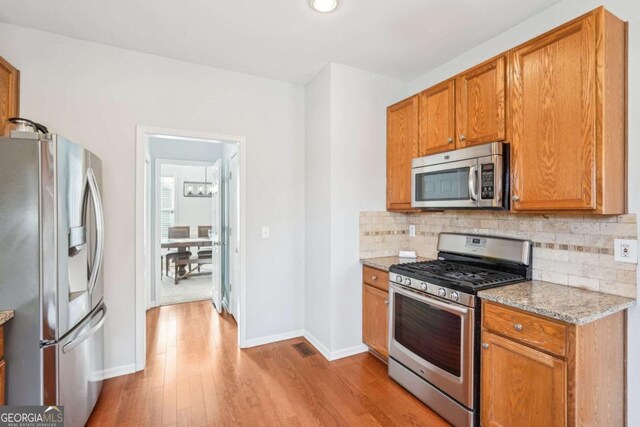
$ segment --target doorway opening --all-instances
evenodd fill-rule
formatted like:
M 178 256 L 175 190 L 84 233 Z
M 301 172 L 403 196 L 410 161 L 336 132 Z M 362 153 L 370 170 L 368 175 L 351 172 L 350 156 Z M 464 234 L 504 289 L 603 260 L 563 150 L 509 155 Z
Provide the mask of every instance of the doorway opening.
M 244 283 L 246 275 L 244 236 L 246 214 L 244 210 L 244 138 L 180 131 L 139 127 L 137 140 L 136 181 L 137 194 L 136 201 L 136 370 L 144 369 L 145 360 L 146 310 L 158 306 L 205 300 L 210 301 L 217 312 L 225 311 L 237 321 L 240 347 L 244 347 Z
M 173 159 L 155 159 L 155 175 L 152 181 L 152 196 L 156 196 L 151 215 L 152 236 L 155 232 L 155 240 L 151 242 L 157 254 L 153 259 L 158 263 L 152 267 L 151 296 L 150 307 L 203 300 L 213 300 L 214 281 L 221 281 L 224 285 L 224 274 L 227 270 L 222 262 L 214 259 L 214 250 L 225 255 L 227 247 L 220 232 L 225 228 L 221 219 L 224 215 L 222 211 L 227 207 L 222 202 L 224 182 L 220 169 L 224 158 L 218 158 L 216 151 L 208 150 L 197 154 L 202 156 L 204 161 L 180 161 Z M 150 138 L 149 147 L 152 159 L 157 151 L 163 147 L 175 148 L 179 142 L 167 139 L 159 142 L 154 138 Z M 189 142 L 179 147 L 190 151 L 202 143 L 198 142 Z

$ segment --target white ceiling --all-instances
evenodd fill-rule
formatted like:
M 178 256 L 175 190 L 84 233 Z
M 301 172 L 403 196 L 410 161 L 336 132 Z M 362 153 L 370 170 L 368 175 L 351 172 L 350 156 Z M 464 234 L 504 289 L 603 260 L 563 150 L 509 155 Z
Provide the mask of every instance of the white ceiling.
M 492 37 L 559 1 L 554 0 L 342 0 L 337 12 L 321 15 L 307 7 L 308 0 L 1 0 L 0 21 L 110 45 L 246 73 L 304 84 L 329 62 L 335 62 L 406 80 L 414 78 Z

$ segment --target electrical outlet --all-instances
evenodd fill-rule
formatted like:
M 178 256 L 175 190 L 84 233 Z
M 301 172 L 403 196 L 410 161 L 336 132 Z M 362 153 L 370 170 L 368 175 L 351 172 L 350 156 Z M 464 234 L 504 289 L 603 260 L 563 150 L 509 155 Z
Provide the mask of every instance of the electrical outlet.
M 614 239 L 614 260 L 618 262 L 633 263 L 637 264 L 638 260 L 637 247 L 637 240 Z
M 262 226 L 262 239 L 269 239 L 270 235 L 270 228 L 267 226 Z
M 411 237 L 415 237 L 416 235 L 416 229 L 415 225 L 409 225 L 409 236 Z

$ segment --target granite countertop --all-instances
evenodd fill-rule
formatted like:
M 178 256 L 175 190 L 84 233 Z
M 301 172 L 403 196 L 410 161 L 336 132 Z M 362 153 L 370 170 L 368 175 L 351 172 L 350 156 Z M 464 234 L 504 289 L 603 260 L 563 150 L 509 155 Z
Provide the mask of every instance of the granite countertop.
M 4 325 L 5 323 L 14 317 L 14 310 L 3 310 L 5 311 L 0 311 L 0 326 Z
M 374 268 L 388 272 L 390 267 L 395 264 L 410 263 L 414 262 L 427 261 L 430 259 L 421 257 L 413 258 L 401 258 L 397 256 L 390 256 L 388 257 L 368 258 L 360 260 L 361 264 Z
M 480 291 L 477 295 L 484 300 L 491 301 L 569 323 L 580 325 L 588 323 L 628 308 L 636 304 L 637 300 L 578 288 L 536 280 Z

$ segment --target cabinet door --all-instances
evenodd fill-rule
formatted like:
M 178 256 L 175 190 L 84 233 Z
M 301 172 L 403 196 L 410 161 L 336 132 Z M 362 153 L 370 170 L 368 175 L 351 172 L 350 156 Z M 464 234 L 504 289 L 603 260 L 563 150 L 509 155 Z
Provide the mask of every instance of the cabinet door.
M 372 286 L 364 284 L 363 287 L 363 342 L 385 359 L 388 357 L 388 293 L 380 290 Z
M 411 210 L 411 160 L 417 156 L 417 140 L 418 106 L 417 97 L 415 96 L 388 108 L 387 115 L 387 210 Z
M 0 136 L 4 135 L 5 130 L 8 118 L 19 116 L 19 72 L 10 64 L 4 58 L 0 57 Z
M 462 74 L 457 78 L 456 87 L 457 92 L 456 99 L 457 106 L 456 115 L 458 147 L 464 147 L 472 145 L 505 140 L 505 114 L 506 94 L 505 90 L 506 74 L 506 56 L 500 56 L 476 67 Z
M 481 393 L 481 415 L 483 427 L 536 426 L 542 427 L 565 426 L 567 417 L 566 403 L 567 383 L 566 379 L 567 371 L 565 361 L 483 330 Z
M 596 174 L 595 156 L 596 144 L 596 87 L 595 83 L 596 63 L 595 47 L 596 39 L 595 16 L 591 14 L 517 48 L 511 53 L 512 79 L 510 96 L 512 132 L 512 166 L 513 208 L 520 211 L 533 210 L 578 210 L 595 208 Z
M 0 406 L 5 405 L 6 403 L 5 389 L 6 369 L 5 361 L 4 360 L 0 360 Z
M 418 94 L 419 100 L 419 156 L 423 156 L 436 153 L 455 149 L 455 81 L 451 79 L 426 90 Z

